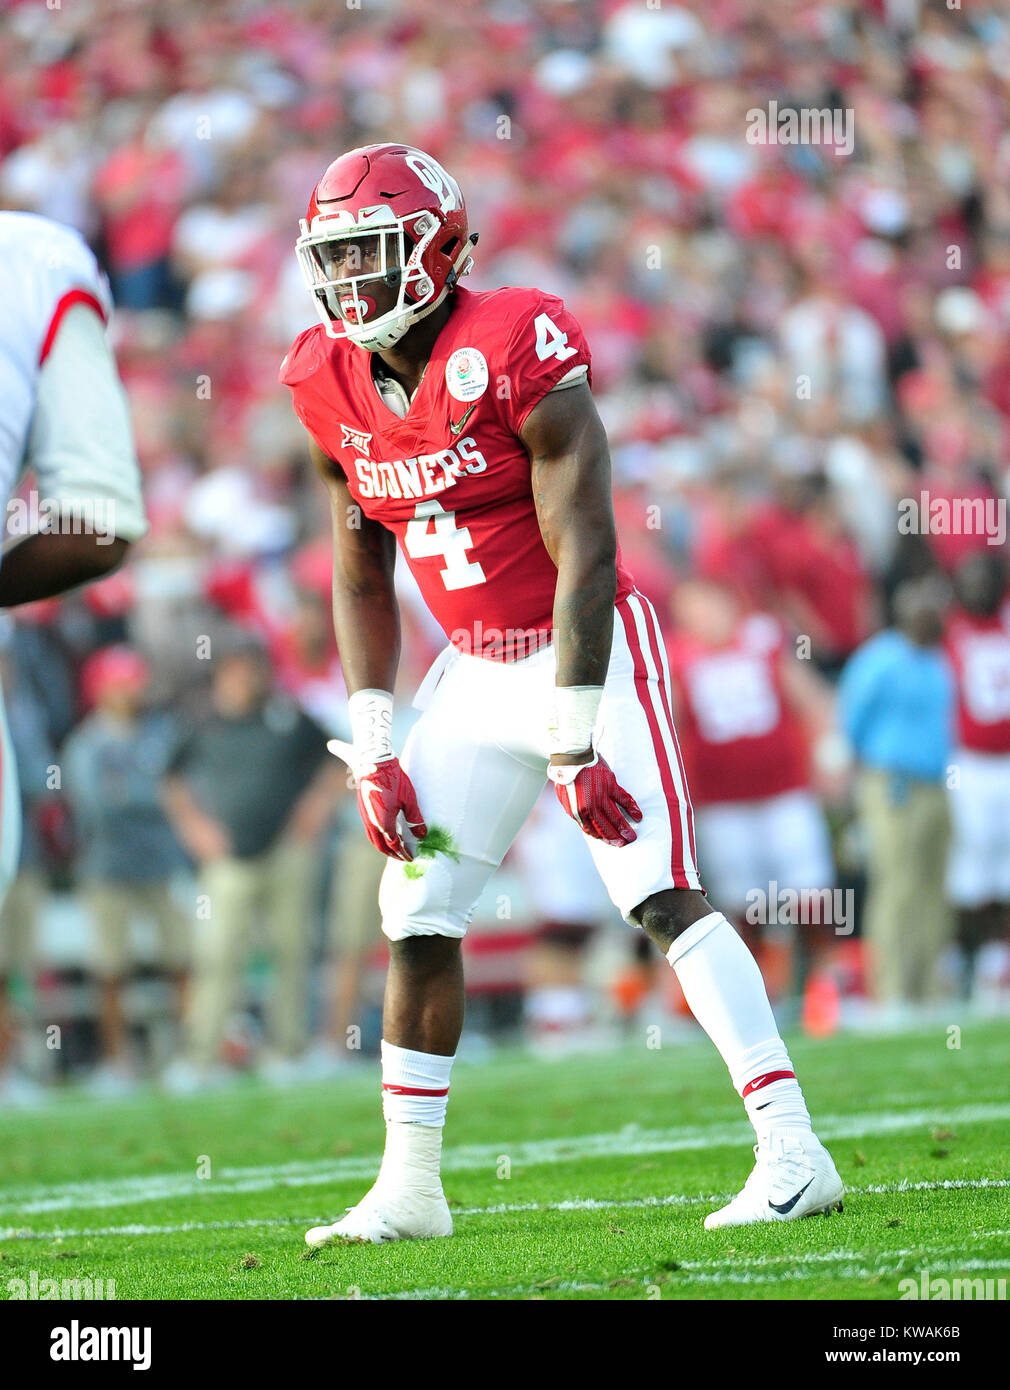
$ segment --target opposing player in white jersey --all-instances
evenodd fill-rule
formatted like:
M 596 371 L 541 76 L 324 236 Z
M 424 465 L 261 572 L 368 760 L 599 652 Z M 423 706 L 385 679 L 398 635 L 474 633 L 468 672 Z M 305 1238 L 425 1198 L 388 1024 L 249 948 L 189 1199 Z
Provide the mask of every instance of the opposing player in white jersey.
M 30 213 L 0 211 L 0 497 L 5 505 L 6 535 L 0 566 L 0 607 L 10 607 L 54 596 L 111 572 L 124 558 L 127 547 L 146 530 L 139 476 L 125 397 L 106 336 L 111 300 L 106 280 L 85 241 L 71 229 Z M 0 787 L 0 902 L 16 872 L 20 840 L 20 810 L 14 759 L 1 702 L 2 780 Z M 11 497 L 26 469 L 34 476 L 30 497 Z
M 383 143 L 352 151 L 331 164 L 313 193 L 297 249 L 323 322 L 299 336 L 280 369 L 330 495 L 334 537 L 333 621 L 348 689 L 360 810 L 371 842 L 389 857 L 380 894 L 384 931 L 391 943 L 382 1046 L 386 1149 L 377 1183 L 344 1218 L 306 1234 L 310 1245 L 340 1238 L 379 1241 L 452 1233 L 438 1170 L 450 1075 L 464 1014 L 460 943 L 479 895 L 550 777 L 563 808 L 584 830 L 598 871 L 616 907 L 667 954 L 693 1012 L 721 1052 L 758 1135 L 757 1164 L 741 1195 L 705 1221 L 710 1226 L 790 1220 L 841 1205 L 842 1185 L 830 1157 L 817 1139 L 755 962 L 734 929 L 704 896 L 695 859 L 691 809 L 672 720 L 666 654 L 654 611 L 621 562 L 615 534 L 607 441 L 591 395 L 591 355 L 580 326 L 559 298 L 519 287 L 473 293 L 459 286 L 475 242 L 457 184 L 433 158 L 413 148 Z M 399 650 L 399 623 L 392 579 L 396 543 L 449 643 L 415 702 L 423 709 L 399 762 L 391 743 L 392 695 Z M 448 852 L 407 864 L 430 826 L 449 836 Z

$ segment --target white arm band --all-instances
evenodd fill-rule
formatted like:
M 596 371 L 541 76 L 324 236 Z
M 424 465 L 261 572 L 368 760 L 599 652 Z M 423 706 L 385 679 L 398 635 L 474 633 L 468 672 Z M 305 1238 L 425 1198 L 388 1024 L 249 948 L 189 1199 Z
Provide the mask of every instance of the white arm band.
M 592 738 L 603 690 L 603 686 L 579 686 L 575 687 L 556 687 L 553 717 L 548 725 L 550 753 L 576 753 L 583 752 L 592 745 Z
M 369 688 L 357 691 L 350 695 L 348 705 L 352 735 L 354 759 L 353 771 L 358 779 L 373 771 L 376 765 L 395 756 L 392 744 L 393 695 L 387 691 Z

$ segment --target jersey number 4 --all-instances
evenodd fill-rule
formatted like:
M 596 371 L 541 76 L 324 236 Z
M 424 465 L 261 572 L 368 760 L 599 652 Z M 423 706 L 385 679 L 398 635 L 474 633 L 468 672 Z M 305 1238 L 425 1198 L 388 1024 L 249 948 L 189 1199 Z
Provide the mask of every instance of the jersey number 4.
M 456 528 L 455 512 L 446 512 L 436 500 L 417 503 L 414 517 L 407 525 L 404 540 L 405 549 L 412 560 L 440 556 L 445 563 L 441 576 L 446 589 L 452 591 L 486 582 L 486 576 L 480 564 L 467 558 L 467 552 L 474 548 L 468 527 Z
M 577 352 L 576 348 L 568 345 L 568 338 L 546 313 L 540 313 L 534 323 L 536 335 L 535 348 L 538 359 L 543 362 L 551 358 L 561 361 L 566 360 Z

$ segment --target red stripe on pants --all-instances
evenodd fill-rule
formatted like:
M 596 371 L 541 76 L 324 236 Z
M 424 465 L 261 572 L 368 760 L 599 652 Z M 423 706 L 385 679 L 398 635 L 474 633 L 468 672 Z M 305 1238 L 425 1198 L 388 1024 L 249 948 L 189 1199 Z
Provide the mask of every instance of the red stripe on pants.
M 692 867 L 697 867 L 697 857 L 695 841 L 693 813 L 683 761 L 675 729 L 665 675 L 662 646 L 663 638 L 654 609 L 650 601 L 635 593 L 641 603 L 650 637 L 650 648 L 659 677 L 659 686 L 662 703 L 678 765 L 683 796 L 679 798 L 685 806 Z
M 627 642 L 633 658 L 636 693 L 647 719 L 670 821 L 672 847 L 671 854 L 671 872 L 677 887 L 689 887 L 685 872 L 685 849 L 680 814 L 681 801 L 655 710 L 649 692 L 649 675 L 634 616 L 626 598 L 616 606 L 625 630 Z M 656 669 L 660 676 L 659 685 L 662 686 L 662 666 L 656 661 Z M 690 806 L 687 802 L 688 824 L 690 828 Z M 690 863 L 694 867 L 693 852 Z

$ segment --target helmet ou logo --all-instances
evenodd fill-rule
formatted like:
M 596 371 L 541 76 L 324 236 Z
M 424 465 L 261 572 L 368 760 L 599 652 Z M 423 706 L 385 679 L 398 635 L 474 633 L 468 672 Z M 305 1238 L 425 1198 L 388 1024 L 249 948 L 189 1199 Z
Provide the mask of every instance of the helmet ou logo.
M 440 200 L 440 209 L 443 213 L 453 210 L 457 205 L 457 197 L 444 171 L 434 160 L 420 154 L 411 154 L 406 156 L 406 162 L 422 181 Z

